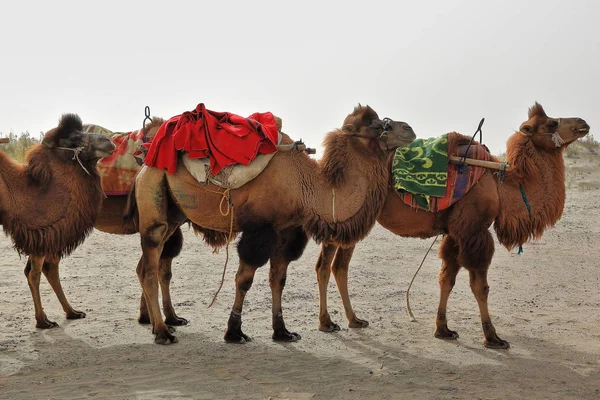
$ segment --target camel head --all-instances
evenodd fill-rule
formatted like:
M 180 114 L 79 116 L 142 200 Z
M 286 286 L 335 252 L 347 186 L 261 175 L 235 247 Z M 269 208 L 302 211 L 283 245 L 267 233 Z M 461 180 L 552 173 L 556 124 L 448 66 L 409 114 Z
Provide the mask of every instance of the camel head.
M 115 149 L 114 144 L 106 136 L 96 133 L 84 133 L 82 123 L 80 117 L 75 114 L 64 114 L 61 118 L 58 127 L 51 130 L 46 133 L 42 141 L 42 145 L 55 152 L 60 158 L 70 162 L 77 159 L 84 161 L 90 161 L 94 162 L 101 158 L 112 155 Z
M 376 148 L 383 151 L 392 150 L 398 147 L 403 147 L 409 144 L 417 138 L 413 130 L 406 122 L 394 121 L 388 118 L 380 119 L 375 111 L 369 106 L 363 106 L 359 104 L 352 113 L 345 118 L 342 130 L 349 135 L 358 137 L 371 143 L 376 143 Z
M 566 146 L 589 133 L 590 127 L 585 120 L 576 117 L 562 118 L 553 118 L 547 116 L 542 106 L 536 102 L 533 106 L 529 108 L 528 117 L 529 119 L 521 125 L 519 131 L 525 135 L 530 137 L 535 146 L 549 151 L 558 148 L 565 148 Z

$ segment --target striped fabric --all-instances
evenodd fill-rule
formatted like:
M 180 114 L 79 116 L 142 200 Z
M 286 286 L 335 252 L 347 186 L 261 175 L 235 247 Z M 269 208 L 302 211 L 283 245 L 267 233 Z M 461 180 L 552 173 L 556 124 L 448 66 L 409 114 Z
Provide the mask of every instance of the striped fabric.
M 468 165 L 461 166 L 456 164 L 448 163 L 448 173 L 445 196 L 441 197 L 426 196 L 417 194 L 413 194 L 401 189 L 397 189 L 396 191 L 400 198 L 409 206 L 433 212 L 441 211 L 449 207 L 462 198 L 478 181 L 485 171 L 486 168 Z M 490 155 L 489 151 L 485 145 L 472 145 L 468 150 L 467 158 L 483 160 L 490 160 Z M 458 147 L 456 155 L 463 156 L 468 146 L 464 145 Z

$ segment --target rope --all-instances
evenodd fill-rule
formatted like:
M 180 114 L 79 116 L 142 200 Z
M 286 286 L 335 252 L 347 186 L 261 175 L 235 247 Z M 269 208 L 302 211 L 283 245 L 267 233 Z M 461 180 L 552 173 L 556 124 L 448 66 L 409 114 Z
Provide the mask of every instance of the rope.
M 526 206 L 529 217 L 531 218 L 531 208 L 527 197 L 524 189 L 522 185 L 519 186 L 522 197 L 523 200 Z M 517 255 L 518 253 L 519 255 L 523 253 L 523 248 L 520 244 Z
M 226 248 L 226 258 L 225 263 L 223 269 L 222 278 L 219 286 L 217 290 L 214 295 L 212 300 L 208 307 L 211 308 L 215 301 L 220 291 L 223 286 L 227 267 L 229 259 L 229 245 L 232 239 L 233 231 L 233 218 L 234 214 L 232 205 L 228 203 L 229 209 L 228 207 L 228 212 L 230 212 L 230 228 Z M 222 214 L 224 213 L 220 210 Z M 221 205 L 220 208 L 221 210 Z
M 77 160 L 77 161 L 81 167 L 87 174 L 91 176 L 90 172 L 87 170 L 81 161 L 79 157 L 79 154 L 86 148 L 84 147 L 71 148 L 63 147 L 57 147 L 57 149 L 68 150 L 73 151 L 74 153 L 72 160 Z
M 421 263 L 413 276 L 413 277 L 408 287 L 406 295 L 406 300 L 407 310 L 412 322 L 416 322 L 416 320 L 413 314 L 412 310 L 410 306 L 409 295 L 411 287 L 427 256 L 436 242 L 439 236 L 439 233 L 434 239 L 434 240 L 425 254 L 421 262 Z
M 336 221 L 335 204 L 335 188 L 332 188 L 332 218 L 334 223 L 338 222 Z

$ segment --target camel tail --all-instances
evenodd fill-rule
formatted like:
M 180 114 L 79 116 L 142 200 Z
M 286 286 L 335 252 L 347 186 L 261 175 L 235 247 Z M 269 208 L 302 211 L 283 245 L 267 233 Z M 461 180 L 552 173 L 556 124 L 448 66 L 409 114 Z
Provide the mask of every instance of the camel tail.
M 134 226 L 138 231 L 138 225 L 137 221 L 138 211 L 137 203 L 135 193 L 135 180 L 129 192 L 125 209 L 123 216 L 123 221 L 126 225 L 130 224 Z

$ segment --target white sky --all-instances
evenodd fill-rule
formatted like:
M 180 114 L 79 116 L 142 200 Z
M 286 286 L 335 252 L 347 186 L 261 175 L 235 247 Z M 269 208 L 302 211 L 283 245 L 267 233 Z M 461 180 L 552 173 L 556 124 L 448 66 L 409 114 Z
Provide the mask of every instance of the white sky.
M 413 1 L 172 1 L 18 1 L 3 2 L 0 6 L 0 132 L 45 131 L 55 126 L 61 113 L 77 112 L 86 123 L 97 123 L 115 131 L 128 131 L 140 128 L 145 104 L 150 106 L 153 115 L 169 117 L 191 109 L 203 101 L 210 110 L 233 112 L 245 116 L 257 111 L 270 111 L 283 118 L 286 134 L 320 148 L 323 134 L 340 124 L 358 102 L 371 105 L 381 115 L 408 122 L 419 137 L 437 136 L 452 130 L 471 135 L 481 117 L 485 117 L 484 141 L 494 153 L 503 152 L 506 139 L 526 118 L 527 107 L 539 100 L 550 116 L 578 116 L 587 120 L 593 129 L 599 125 L 600 63 L 600 2 L 592 0 Z

